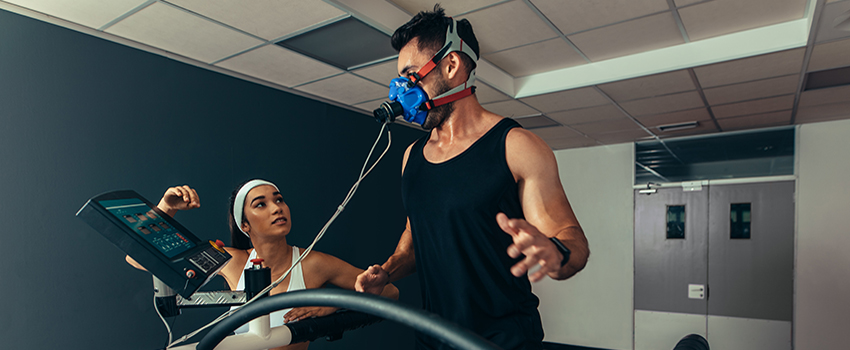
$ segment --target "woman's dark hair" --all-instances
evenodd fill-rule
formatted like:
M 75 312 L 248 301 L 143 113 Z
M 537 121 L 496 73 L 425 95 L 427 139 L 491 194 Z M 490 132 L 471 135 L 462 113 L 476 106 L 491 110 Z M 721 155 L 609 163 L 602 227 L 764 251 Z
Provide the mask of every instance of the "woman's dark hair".
M 445 15 L 445 11 L 439 4 L 435 4 L 433 11 L 421 11 L 408 22 L 397 29 L 394 33 L 391 39 L 391 44 L 396 51 L 399 51 L 411 41 L 415 38 L 418 39 L 418 49 L 423 51 L 427 49 L 435 52 L 441 49 L 445 43 L 447 26 L 451 23 L 451 19 Z M 457 20 L 457 32 L 460 37 L 473 51 L 478 56 L 480 56 L 478 42 L 475 36 L 471 25 L 467 19 Z M 476 63 L 465 53 L 459 52 L 468 74 L 476 67 Z
M 239 191 L 249 180 L 242 183 L 234 189 L 230 197 L 228 211 L 228 220 L 231 236 L 231 245 L 233 248 L 245 250 L 250 249 L 252 246 L 251 240 L 241 231 L 239 227 L 242 223 L 236 223 L 233 213 L 234 202 Z M 240 210 L 244 210 L 241 207 Z

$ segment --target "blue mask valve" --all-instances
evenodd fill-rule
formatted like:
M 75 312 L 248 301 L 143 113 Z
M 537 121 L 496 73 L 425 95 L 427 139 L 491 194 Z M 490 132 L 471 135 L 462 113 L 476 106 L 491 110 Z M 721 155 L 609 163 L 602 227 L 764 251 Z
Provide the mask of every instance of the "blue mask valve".
M 429 100 L 427 93 L 420 87 L 415 85 L 410 88 L 410 79 L 403 77 L 392 79 L 389 85 L 390 90 L 388 96 L 390 100 L 381 104 L 379 108 L 374 110 L 373 114 L 379 122 L 391 122 L 398 116 L 402 115 L 406 121 L 422 125 L 426 119 L 427 111 L 419 108 Z

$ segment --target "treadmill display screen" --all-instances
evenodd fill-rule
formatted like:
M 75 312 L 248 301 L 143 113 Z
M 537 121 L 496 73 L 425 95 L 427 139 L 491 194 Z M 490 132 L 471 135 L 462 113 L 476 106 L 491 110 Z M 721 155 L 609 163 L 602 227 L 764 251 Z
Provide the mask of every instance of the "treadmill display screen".
M 105 200 L 98 202 L 102 206 L 119 220 L 148 242 L 155 247 L 168 258 L 172 258 L 196 246 L 195 244 L 187 239 L 176 229 L 170 225 L 155 211 L 139 199 L 133 198 L 129 199 Z

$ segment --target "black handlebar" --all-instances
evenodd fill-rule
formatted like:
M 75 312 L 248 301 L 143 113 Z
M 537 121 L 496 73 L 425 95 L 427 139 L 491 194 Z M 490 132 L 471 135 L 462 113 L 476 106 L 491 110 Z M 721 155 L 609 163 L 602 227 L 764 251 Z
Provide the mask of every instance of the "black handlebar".
M 338 307 L 361 312 L 403 324 L 432 337 L 441 340 L 457 349 L 470 350 L 501 350 L 497 346 L 475 334 L 434 314 L 407 306 L 395 301 L 375 295 L 344 290 L 313 289 L 283 293 L 263 298 L 244 307 L 220 322 L 198 343 L 196 350 L 212 350 L 226 337 L 242 325 L 257 317 L 276 311 L 292 307 L 313 306 L 325 306 Z M 308 336 L 302 328 L 300 337 Z

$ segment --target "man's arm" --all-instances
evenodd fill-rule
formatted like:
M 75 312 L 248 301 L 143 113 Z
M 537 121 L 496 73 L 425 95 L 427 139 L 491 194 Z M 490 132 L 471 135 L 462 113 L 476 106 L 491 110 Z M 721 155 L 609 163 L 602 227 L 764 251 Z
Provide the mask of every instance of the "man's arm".
M 383 286 L 389 283 L 394 282 L 415 272 L 415 257 L 413 247 L 412 235 L 409 218 L 407 218 L 406 227 L 400 239 L 395 251 L 384 264 L 371 266 L 365 271 L 358 276 L 355 285 L 355 290 L 361 292 L 368 292 L 374 294 L 378 294 Z M 403 175 L 410 152 L 414 144 L 410 144 L 407 148 L 403 157 L 402 168 L 402 175 Z
M 570 277 L 584 268 L 590 253 L 587 240 L 565 194 L 559 177 L 556 159 L 552 151 L 539 137 L 524 129 L 513 129 L 508 135 L 506 142 L 506 156 L 508 164 L 519 186 L 519 193 L 525 219 L 509 219 L 502 213 L 496 218 L 503 230 L 512 236 L 514 243 L 508 249 L 508 254 L 515 258 L 525 254 L 525 258 L 510 269 L 515 276 L 521 276 L 538 264 L 542 267 L 528 277 L 532 281 L 538 281 L 547 275 L 553 279 L 562 280 Z M 572 252 L 565 266 L 561 266 L 563 256 L 549 237 L 555 237 Z
M 318 285 L 323 286 L 327 283 L 349 290 L 354 289 L 356 278 L 363 270 L 359 269 L 340 259 L 331 255 L 316 251 L 314 251 L 301 263 L 307 273 L 307 288 L 312 288 Z M 338 310 L 340 308 L 332 307 L 324 307 L 309 306 L 294 308 L 283 316 L 286 323 L 314 317 L 319 317 L 328 315 Z M 378 295 L 397 300 L 399 293 L 397 288 L 391 284 L 386 284 Z
M 384 264 L 371 266 L 365 271 L 358 276 L 355 285 L 355 290 L 359 292 L 366 292 L 374 294 L 379 294 L 384 286 L 407 276 L 415 272 L 415 258 L 412 241 L 412 235 L 408 218 L 406 228 L 401 237 L 395 251 Z
M 394 253 L 381 267 L 385 271 L 388 273 L 390 283 L 401 279 L 412 274 L 416 271 L 415 260 L 415 255 L 413 249 L 412 233 L 411 232 L 409 218 L 406 224 L 406 228 L 401 237 Z

